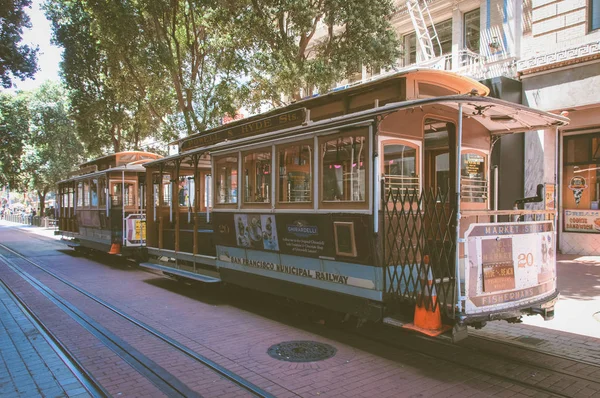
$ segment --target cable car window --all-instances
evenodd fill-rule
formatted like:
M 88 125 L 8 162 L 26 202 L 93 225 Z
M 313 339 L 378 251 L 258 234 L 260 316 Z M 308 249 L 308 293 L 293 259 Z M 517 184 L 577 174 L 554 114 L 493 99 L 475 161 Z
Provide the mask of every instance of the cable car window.
M 484 203 L 487 198 L 487 191 L 488 187 L 486 178 L 486 160 L 483 155 L 474 153 L 463 153 L 461 156 L 461 199 L 463 202 Z
M 238 186 L 238 158 L 236 154 L 235 156 L 227 156 L 216 160 L 215 163 L 216 178 L 215 183 L 216 188 L 215 193 L 217 204 L 237 204 Z
M 436 187 L 443 197 L 448 194 L 450 185 L 450 176 L 449 153 L 447 152 L 435 155 L 435 176 Z
M 84 181 L 83 184 L 83 205 L 84 207 L 88 207 L 90 204 L 90 195 L 89 189 L 90 191 L 89 181 Z
M 162 205 L 169 205 L 171 198 L 171 192 L 170 175 L 166 174 L 167 175 L 163 175 L 163 183 L 162 181 L 163 189 L 163 201 Z
M 83 205 L 83 200 L 84 192 L 83 183 L 81 180 L 77 185 L 77 205 L 78 207 L 82 207 Z
M 99 206 L 105 206 L 106 204 L 106 179 L 101 177 L 98 181 L 98 202 Z
M 458 91 L 439 85 L 430 83 L 422 82 L 418 82 L 418 98 L 427 98 L 438 97 L 443 96 L 454 95 L 458 94 Z
M 121 205 L 123 198 L 126 206 L 134 206 L 136 197 L 135 192 L 135 183 L 125 181 L 124 183 L 120 182 L 116 182 L 113 184 L 112 195 L 112 204 L 117 206 Z M 122 191 L 123 185 L 125 189 L 124 192 L 125 192 L 124 199 L 122 194 L 123 190 Z
M 270 203 L 271 187 L 271 149 L 269 148 L 256 152 L 245 154 L 243 158 L 243 194 L 244 203 Z
M 417 171 L 417 149 L 416 147 L 395 143 L 393 144 L 384 144 L 383 171 L 385 183 L 385 187 L 388 192 L 391 189 L 399 189 L 403 191 L 407 189 L 411 191 L 415 189 L 419 191 L 419 177 Z
M 312 200 L 312 181 L 313 145 L 308 144 L 296 144 L 278 148 L 277 154 L 278 160 L 278 203 L 310 203 Z
M 195 191 L 194 186 L 194 182 L 193 178 L 189 178 L 192 176 L 181 176 L 179 179 L 178 203 L 180 207 L 192 207 L 194 202 L 194 195 Z
M 98 206 L 98 179 L 92 179 L 91 182 L 90 186 L 91 202 L 91 206 L 96 207 Z
M 368 151 L 367 139 L 365 135 L 349 135 L 329 140 L 321 144 L 322 172 L 322 201 L 328 201 L 359 202 L 364 202 L 366 197 L 366 166 Z

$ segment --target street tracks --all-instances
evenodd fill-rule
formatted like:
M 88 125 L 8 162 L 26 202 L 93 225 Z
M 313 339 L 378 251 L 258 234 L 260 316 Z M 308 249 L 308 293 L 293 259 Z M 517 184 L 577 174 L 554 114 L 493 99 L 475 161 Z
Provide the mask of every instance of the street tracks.
M 196 377 L 210 378 L 215 384 L 215 376 L 205 375 L 208 370 L 219 377 L 217 383 L 224 384 L 219 388 L 213 389 L 215 394 L 236 395 L 248 395 L 262 397 L 274 397 L 271 393 L 255 385 L 244 378 L 189 348 L 178 341 L 150 326 L 136 319 L 107 302 L 97 297 L 4 245 L 0 244 L 0 248 L 11 256 L 0 256 L 11 270 L 96 338 L 160 390 L 165 396 L 201 397 L 202 393 L 188 386 L 181 374 L 174 375 L 166 369 L 178 361 L 184 369 L 183 376 L 190 380 L 189 373 L 198 368 L 198 364 L 205 368 L 202 374 L 195 372 Z M 35 267 L 31 270 L 40 271 L 62 284 L 61 289 L 69 289 L 70 300 L 65 293 L 59 294 L 30 273 L 24 269 L 28 267 Z M 87 372 L 86 379 L 89 385 L 102 386 L 91 372 Z M 78 307 L 85 307 L 88 313 L 93 312 L 94 318 Z M 99 396 L 90 387 L 90 395 Z M 79 294 L 84 296 L 87 300 L 75 297 Z M 97 306 L 109 311 L 102 313 Z M 149 353 L 145 353 L 147 347 L 151 349 Z M 92 304 L 96 306 L 91 312 Z M 100 323 L 95 318 L 102 319 Z M 43 329 L 50 330 L 45 325 Z M 115 315 L 120 321 L 115 320 Z M 44 323 L 38 320 L 40 325 Z

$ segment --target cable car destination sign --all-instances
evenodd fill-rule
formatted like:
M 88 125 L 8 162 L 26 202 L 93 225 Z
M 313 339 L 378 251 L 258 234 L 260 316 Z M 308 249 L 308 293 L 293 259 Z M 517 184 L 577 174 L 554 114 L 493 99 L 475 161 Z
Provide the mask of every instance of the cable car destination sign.
M 183 140 L 180 144 L 180 152 L 181 152 L 208 145 L 215 144 L 227 140 L 243 138 L 249 136 L 266 133 L 277 130 L 301 125 L 305 121 L 306 113 L 306 108 L 302 108 L 280 114 L 228 128 L 223 128 L 217 131 L 205 133 L 204 135 L 196 136 Z

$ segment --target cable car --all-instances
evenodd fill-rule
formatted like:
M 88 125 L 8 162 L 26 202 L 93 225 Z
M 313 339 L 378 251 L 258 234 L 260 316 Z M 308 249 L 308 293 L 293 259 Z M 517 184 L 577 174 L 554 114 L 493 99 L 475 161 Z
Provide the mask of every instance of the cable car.
M 432 70 L 410 70 L 300 101 L 284 107 L 189 136 L 179 141 L 179 154 L 145 163 L 147 221 L 147 261 L 140 264 L 174 277 L 211 283 L 226 282 L 283 296 L 365 319 L 408 326 L 407 317 L 420 324 L 434 322 L 435 334 L 449 324 L 458 336 L 469 325 L 481 326 L 488 320 L 504 319 L 514 321 L 524 314 L 539 314 L 551 319 L 558 293 L 556 286 L 556 212 L 554 208 L 498 209 L 490 197 L 503 193 L 489 183 L 492 170 L 490 155 L 494 144 L 505 135 L 545 129 L 552 136 L 569 119 L 487 96 L 490 91 L 477 81 L 449 72 Z M 556 142 L 545 139 L 544 166 L 556 168 Z M 555 184 L 554 174 L 539 184 Z M 515 203 L 542 201 L 537 196 Z
M 81 164 L 78 170 L 71 173 L 68 179 L 58 182 L 58 223 L 59 231 L 67 245 L 79 251 L 96 250 L 138 258 L 145 239 L 145 176 L 146 170 L 142 165 L 146 162 L 161 158 L 161 156 L 153 153 L 137 151 L 127 151 L 106 156 Z

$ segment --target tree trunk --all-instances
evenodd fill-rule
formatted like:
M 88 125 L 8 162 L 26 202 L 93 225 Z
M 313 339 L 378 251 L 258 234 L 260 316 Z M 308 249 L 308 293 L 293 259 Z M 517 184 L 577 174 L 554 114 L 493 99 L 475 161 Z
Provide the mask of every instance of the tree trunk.
M 38 216 L 42 216 L 44 215 L 45 205 L 45 199 L 46 189 L 44 189 L 44 191 L 37 190 L 38 199 L 39 207 L 40 208 Z

